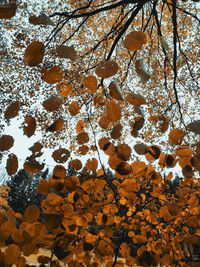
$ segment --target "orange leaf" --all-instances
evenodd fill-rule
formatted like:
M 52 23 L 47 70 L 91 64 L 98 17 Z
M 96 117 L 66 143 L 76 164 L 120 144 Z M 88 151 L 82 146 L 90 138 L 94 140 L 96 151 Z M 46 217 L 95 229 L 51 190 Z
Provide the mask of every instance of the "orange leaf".
M 97 90 L 97 80 L 95 76 L 91 75 L 87 77 L 84 77 L 83 81 L 86 88 L 87 87 L 90 91 L 93 95 Z
M 63 72 L 61 67 L 59 66 L 53 66 L 52 68 L 48 70 L 46 69 L 42 70 L 42 80 L 43 80 L 48 83 L 51 84 L 53 84 L 59 82 L 63 79 Z
M 73 101 L 69 106 L 69 111 L 72 116 L 73 116 L 77 115 L 80 111 L 80 107 L 77 101 Z
M 91 158 L 93 159 L 88 159 L 86 163 L 86 168 L 91 171 L 95 171 L 96 170 L 98 166 L 98 162 L 96 158 Z
M 133 175 L 139 176 L 143 176 L 142 175 L 146 174 L 147 167 L 145 163 L 140 161 L 136 161 L 131 164 Z
M 113 102 L 108 102 L 106 106 L 106 113 L 109 121 L 114 122 L 118 121 L 119 119 L 120 121 L 121 115 L 121 109 L 119 105 L 118 105 Z
M 48 181 L 47 181 L 44 179 L 43 179 L 38 183 L 37 190 L 40 194 L 47 194 L 49 190 L 49 185 Z
M 89 137 L 87 133 L 85 132 L 83 132 L 77 135 L 77 140 L 79 145 L 86 143 L 89 141 Z
M 176 145 L 180 144 L 182 141 L 182 140 L 186 133 L 184 133 L 186 132 L 180 129 L 174 128 L 176 129 L 171 130 L 169 134 L 169 143 Z
M 56 96 L 51 96 L 51 97 L 47 99 L 47 100 L 43 102 L 43 107 L 48 111 L 54 111 L 58 109 L 62 104 L 63 103 L 62 99 Z
M 63 85 L 61 81 L 60 87 L 59 85 L 58 90 L 60 90 L 60 96 L 64 97 L 68 97 L 71 93 L 73 89 L 71 85 L 70 84 L 66 85 L 63 83 Z
M 18 260 L 20 256 L 20 251 L 19 247 L 16 244 L 12 244 L 8 246 L 5 251 L 5 263 L 8 264 L 16 264 L 17 267 Z
M 193 151 L 189 148 L 186 146 L 181 146 L 177 147 L 176 151 L 176 155 L 177 155 L 181 157 L 191 157 L 189 156 L 193 155 Z
M 39 208 L 35 205 L 33 205 L 28 207 L 27 207 L 24 214 L 23 219 L 25 221 L 31 223 L 37 222 L 38 219 L 40 214 Z
M 72 160 L 70 163 L 70 167 L 75 169 L 76 170 L 80 170 L 82 168 L 82 164 L 80 160 L 76 159 Z
M 80 134 L 82 132 L 85 125 L 84 121 L 83 120 L 79 120 L 76 126 L 77 133 Z
M 147 42 L 147 38 L 144 32 L 138 31 L 134 31 L 130 33 L 126 36 L 126 37 L 124 41 L 124 45 L 129 51 L 133 51 L 134 52 L 141 49 L 143 44 L 146 44 Z
M 95 72 L 98 77 L 104 78 L 108 78 L 112 76 L 117 73 L 118 69 L 118 64 L 116 62 L 108 60 L 109 61 L 102 61 L 96 69 Z
M 34 41 L 26 48 L 24 56 L 24 61 L 30 66 L 36 66 L 40 63 L 42 62 L 44 56 L 45 48 L 44 44 L 43 43 L 38 41 Z

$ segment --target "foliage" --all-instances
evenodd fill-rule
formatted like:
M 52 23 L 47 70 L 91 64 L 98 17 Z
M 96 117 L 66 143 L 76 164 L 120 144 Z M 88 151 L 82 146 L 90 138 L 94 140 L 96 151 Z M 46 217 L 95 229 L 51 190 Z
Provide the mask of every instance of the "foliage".
M 38 251 L 40 247 L 50 249 L 60 261 L 66 262 L 70 266 L 99 266 L 104 263 L 108 266 L 140 265 L 145 266 L 154 266 L 158 264 L 169 266 L 199 266 L 199 228 L 200 224 L 199 193 L 199 180 L 200 162 L 199 123 L 199 28 L 198 5 L 194 1 L 168 0 L 127 0 L 121 1 L 87 0 L 59 1 L 59 5 L 49 5 L 48 12 L 29 15 L 25 22 L 23 14 L 27 14 L 29 8 L 26 2 L 5 4 L 0 6 L 0 16 L 4 30 L 13 34 L 10 51 L 4 47 L 2 53 L 3 61 L 0 71 L 7 74 L 0 84 L 4 89 L 2 111 L 2 120 L 9 124 L 15 117 L 24 117 L 23 134 L 30 138 L 39 130 L 43 138 L 28 149 L 33 153 L 24 161 L 24 170 L 32 175 L 40 173 L 46 165 L 40 159 L 45 148 L 54 148 L 53 159 L 57 163 L 49 180 L 42 179 L 37 186 L 38 193 L 42 195 L 42 202 L 29 205 L 19 214 L 15 208 L 0 216 L 0 233 L 1 247 L 8 239 L 14 241 L 4 252 L 0 253 L 0 263 L 25 265 L 25 260 L 20 252 L 27 256 Z M 5 134 L 0 137 L 0 150 L 7 159 L 6 171 L 12 176 L 18 169 L 18 156 L 12 153 L 7 155 L 15 144 L 14 137 Z M 109 172 L 105 168 L 105 154 L 108 159 Z M 174 180 L 175 168 L 178 168 L 179 178 Z M 70 174 L 65 166 L 70 166 Z M 82 160 L 86 154 L 86 163 Z M 124 258 L 125 263 L 118 258 Z

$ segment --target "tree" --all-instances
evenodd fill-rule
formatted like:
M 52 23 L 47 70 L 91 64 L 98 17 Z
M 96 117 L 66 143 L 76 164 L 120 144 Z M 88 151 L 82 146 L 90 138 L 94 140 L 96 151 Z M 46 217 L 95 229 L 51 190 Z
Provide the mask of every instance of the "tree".
M 11 207 L 14 212 L 24 214 L 25 209 L 29 206 L 31 205 L 35 205 L 39 206 L 42 199 L 40 194 L 38 194 L 37 190 L 37 186 L 40 180 L 45 179 L 49 180 L 48 179 L 48 168 L 44 171 L 34 175 L 26 172 L 25 170 L 19 170 L 18 173 L 13 176 L 11 176 L 11 179 L 7 181 L 7 185 L 9 189 L 8 198 L 7 197 L 8 205 Z
M 198 266 L 199 258 L 199 194 L 200 146 L 198 139 L 200 126 L 194 104 L 199 109 L 198 97 L 199 79 L 199 28 L 198 5 L 192 2 L 158 0 L 96 1 L 69 1 L 60 3 L 60 7 L 37 16 L 33 13 L 29 17 L 29 26 L 32 31 L 32 35 L 25 32 L 20 25 L 13 41 L 13 52 L 3 51 L 4 61 L 1 67 L 3 72 L 9 59 L 12 63 L 12 68 L 19 71 L 14 90 L 9 89 L 12 70 L 8 70 L 9 78 L 1 81 L 7 93 L 4 97 L 8 104 L 6 108 L 2 107 L 4 119 L 10 124 L 15 116 L 24 115 L 24 134 L 30 138 L 37 128 L 43 133 L 43 140 L 30 148 L 32 155 L 25 160 L 24 169 L 31 173 L 39 173 L 46 165 L 37 159 L 42 155 L 41 148 L 59 146 L 51 155 L 57 164 L 54 168 L 52 177 L 39 183 L 37 190 L 44 198 L 40 207 L 33 205 L 27 207 L 22 217 L 10 210 L 6 214 L 1 216 L 0 237 L 3 242 L 10 238 L 17 244 L 8 246 L 7 252 L 1 254 L 0 262 L 10 264 L 24 261 L 23 257 L 18 254 L 10 260 L 8 256 L 10 251 L 23 251 L 24 255 L 29 255 L 41 247 L 49 248 L 60 260 L 72 265 L 100 266 L 102 262 L 110 266 L 123 266 L 122 257 L 128 265 L 154 266 L 160 264 L 175 266 Z M 4 28 L 12 29 L 14 23 L 19 23 L 15 16 L 17 5 L 12 3 L 1 7 L 0 15 L 4 22 Z M 5 134 L 0 139 L 0 151 L 6 154 L 14 144 L 14 138 Z M 6 168 L 10 175 L 15 174 L 18 168 L 17 156 L 9 153 Z M 179 166 L 179 180 L 173 181 L 174 166 Z M 102 154 L 108 155 L 109 172 L 104 166 Z M 76 173 L 67 174 L 66 167 L 67 161 Z M 15 227 L 14 218 L 22 221 L 18 228 Z M 20 4 L 18 10 L 25 12 L 27 6 Z M 90 155 L 83 167 L 82 157 L 85 155 Z M 23 53 L 15 53 L 18 47 L 24 47 Z M 47 29 L 54 27 L 50 35 Z M 37 222 L 42 213 L 43 219 Z M 47 28 L 39 30 L 40 25 Z M 13 93 L 17 100 L 13 102 Z M 39 97 L 40 105 L 36 104 Z

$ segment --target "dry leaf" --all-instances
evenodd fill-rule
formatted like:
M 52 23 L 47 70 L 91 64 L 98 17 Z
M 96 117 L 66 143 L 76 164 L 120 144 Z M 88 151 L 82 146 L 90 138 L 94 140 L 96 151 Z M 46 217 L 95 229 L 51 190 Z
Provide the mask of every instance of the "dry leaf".
M 55 123 L 52 123 L 46 130 L 46 131 L 55 132 L 53 131 L 58 131 L 62 130 L 64 124 L 64 120 L 61 118 L 58 119 L 53 122 Z
M 114 81 L 110 83 L 109 88 L 110 94 L 114 99 L 119 100 L 123 100 L 122 93 L 121 89 L 120 89 L 119 85 L 115 79 Z
M 44 69 L 40 72 L 42 72 L 42 80 L 43 80 L 48 83 L 51 84 L 57 83 L 61 81 L 63 78 L 63 72 L 61 67 L 59 66 L 53 66 L 51 69 L 47 70 L 48 69 Z
M 169 51 L 169 46 L 165 39 L 162 37 L 161 38 L 161 44 L 163 48 L 167 51 Z
M 144 65 L 142 61 L 143 60 L 136 60 L 135 64 L 136 72 L 141 79 L 141 80 L 142 83 L 146 83 L 150 78 L 150 74 L 148 74 L 144 67 Z
M 57 55 L 61 58 L 67 58 L 73 60 L 71 61 L 75 61 L 77 57 L 76 52 L 73 45 L 68 47 L 69 46 L 60 45 L 56 47 L 56 51 Z
M 49 25 L 51 26 L 55 26 L 54 22 L 46 15 L 42 13 L 38 16 L 38 17 L 34 15 L 29 18 L 29 22 L 34 25 L 41 25 L 45 26 Z
M 31 137 L 34 133 L 36 129 L 36 122 L 35 118 L 28 116 L 25 118 L 24 132 L 24 136 L 25 134 L 26 136 Z
M 62 99 L 56 96 L 51 96 L 51 97 L 44 101 L 43 103 L 43 107 L 48 111 L 54 111 L 58 109 L 62 104 L 63 103 Z
M 40 163 L 34 160 L 28 160 L 26 161 L 25 161 L 24 165 L 24 169 L 28 172 L 32 173 L 32 174 L 40 172 L 44 167 L 44 164 L 40 164 Z
M 8 135 L 3 135 L 0 139 L 0 151 L 4 151 L 8 150 L 13 146 L 14 142 L 14 140 L 12 136 Z
M 44 56 L 45 48 L 44 44 L 43 43 L 38 41 L 34 41 L 26 48 L 24 56 L 24 61 L 30 66 L 36 66 L 42 62 Z
M 124 45 L 129 51 L 133 51 L 134 52 L 141 49 L 143 44 L 146 44 L 147 43 L 147 39 L 145 33 L 140 31 L 134 31 L 130 33 L 126 36 L 126 37 L 124 41 Z
M 196 120 L 198 121 L 195 121 L 187 125 L 188 129 L 192 132 L 194 132 L 196 134 L 200 134 L 200 121 Z
M 114 122 L 115 122 L 121 119 L 121 110 L 120 106 L 116 104 L 113 102 L 108 102 L 106 106 L 106 114 L 109 121 Z
M 18 101 L 11 103 L 7 108 L 5 112 L 5 119 L 9 119 L 13 118 L 17 116 L 20 109 L 20 102 Z
M 7 4 L 1 4 L 0 7 L 0 19 L 11 19 L 14 15 L 15 17 L 17 7 L 16 3 L 9 3 Z
M 109 61 L 102 61 L 96 69 L 95 72 L 98 77 L 104 78 L 108 78 L 112 76 L 117 73 L 118 69 L 118 64 L 116 62 L 108 60 Z
M 12 175 L 16 173 L 18 168 L 18 160 L 16 155 L 14 154 L 9 154 L 7 161 L 6 168 L 8 175 Z
M 69 150 L 68 150 L 64 148 L 60 148 L 56 150 L 55 150 L 52 155 L 53 159 L 58 163 L 65 163 L 68 159 L 70 157 L 70 153 Z

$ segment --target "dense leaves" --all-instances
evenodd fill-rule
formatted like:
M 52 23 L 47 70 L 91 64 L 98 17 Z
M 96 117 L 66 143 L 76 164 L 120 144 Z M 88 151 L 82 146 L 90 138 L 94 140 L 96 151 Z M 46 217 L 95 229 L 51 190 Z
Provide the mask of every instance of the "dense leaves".
M 0 138 L 0 149 L 3 157 L 7 156 L 6 169 L 8 174 L 12 175 L 8 200 L 11 208 L 0 214 L 0 247 L 6 246 L 5 252 L 0 251 L 0 265 L 9 265 L 25 266 L 26 261 L 24 257 L 38 252 L 38 248 L 48 248 L 52 253 L 52 257 L 39 256 L 38 261 L 41 265 L 48 263 L 52 266 L 59 266 L 59 261 L 53 262 L 53 254 L 61 261 L 71 266 L 99 266 L 103 263 L 107 266 L 131 266 L 135 265 L 150 266 L 198 266 L 200 260 L 199 199 L 200 146 L 199 142 L 200 124 L 198 116 L 199 106 L 199 30 L 198 4 L 185 1 L 106 1 L 102 0 L 90 1 L 60 1 L 55 3 L 48 1 L 40 14 L 35 10 L 22 1 L 18 7 L 19 11 L 15 16 L 17 5 L 12 3 L 0 5 L 0 14 L 3 29 L 10 37 L 10 48 L 4 37 L 1 54 L 3 59 L 0 68 L 1 77 L 0 85 L 3 89 L 1 109 L 3 123 L 8 125 L 24 117 L 23 131 L 32 140 L 39 132 L 43 138 L 28 149 L 33 153 L 23 160 L 24 171 L 15 175 L 21 158 L 11 152 L 16 143 L 10 134 L 3 134 Z M 42 158 L 44 148 L 53 148 L 51 154 L 54 161 L 51 175 L 47 181 L 41 174 L 47 163 Z M 36 176 L 37 180 L 32 188 L 31 182 Z M 26 191 L 31 192 L 27 197 Z

